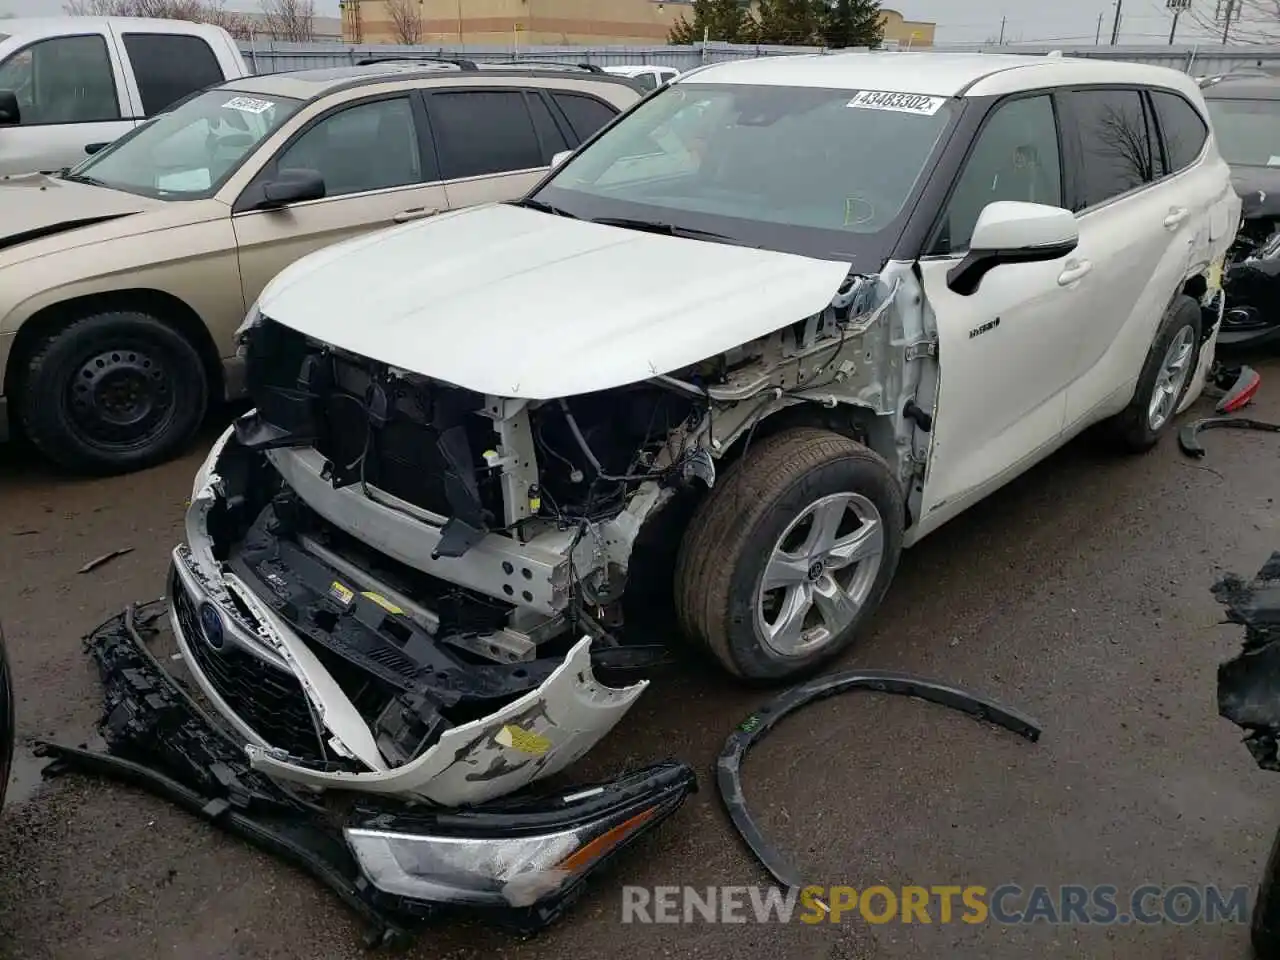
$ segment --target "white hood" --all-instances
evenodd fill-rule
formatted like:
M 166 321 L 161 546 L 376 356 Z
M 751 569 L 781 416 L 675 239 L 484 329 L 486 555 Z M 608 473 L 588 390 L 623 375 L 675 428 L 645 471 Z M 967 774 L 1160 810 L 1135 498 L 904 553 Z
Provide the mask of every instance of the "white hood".
M 818 312 L 829 304 L 849 270 L 850 264 L 598 225 L 505 204 L 463 210 L 358 238 L 312 254 L 283 271 L 261 295 L 263 316 L 342 349 L 489 395 L 539 399 L 565 397 L 635 382 L 698 362 Z

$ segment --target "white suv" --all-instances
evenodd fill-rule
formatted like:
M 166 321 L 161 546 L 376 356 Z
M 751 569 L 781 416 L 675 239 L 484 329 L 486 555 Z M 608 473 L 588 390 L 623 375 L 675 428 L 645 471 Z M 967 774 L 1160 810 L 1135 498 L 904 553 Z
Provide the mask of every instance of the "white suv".
M 254 764 L 286 780 L 457 802 L 479 801 L 554 771 L 583 753 L 620 718 L 642 687 L 613 690 L 592 679 L 590 666 L 626 662 L 629 648 L 684 633 L 739 677 L 774 681 L 812 670 L 851 643 L 893 579 L 900 552 L 1094 423 L 1131 452 L 1150 449 L 1202 387 L 1221 316 L 1220 266 L 1241 212 L 1194 80 L 1163 68 L 1091 60 L 921 54 L 854 54 L 763 59 L 710 66 L 683 76 L 606 126 L 521 201 L 458 211 L 337 245 L 293 264 L 267 288 L 240 332 L 256 408 L 224 436 L 199 474 L 170 592 L 184 653 L 209 697 L 254 744 Z M 386 747 L 407 689 L 423 736 L 409 749 Z M 324 767 L 311 720 L 320 717 L 354 772 Z M 537 734 L 536 763 L 512 746 L 511 723 Z

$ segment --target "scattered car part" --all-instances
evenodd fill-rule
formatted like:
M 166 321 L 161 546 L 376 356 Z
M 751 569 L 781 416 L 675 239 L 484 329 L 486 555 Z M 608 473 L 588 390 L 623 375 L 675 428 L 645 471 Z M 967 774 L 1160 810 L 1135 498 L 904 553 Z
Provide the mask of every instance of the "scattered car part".
M 113 550 L 98 556 L 85 563 L 77 572 L 79 574 L 84 574 L 92 571 L 116 558 L 127 555 L 133 551 L 134 547 L 126 547 Z
M 1260 769 L 1280 772 L 1280 755 L 1277 748 L 1280 737 L 1280 550 L 1273 553 L 1251 581 L 1237 575 L 1227 575 L 1212 587 L 1215 598 L 1225 607 L 1227 621 L 1245 627 L 1242 653 L 1219 665 L 1217 673 L 1217 694 L 1219 714 L 1245 731 L 1244 743 Z M 1265 866 L 1251 918 L 1251 938 L 1256 955 L 1264 960 L 1280 957 L 1280 832 L 1277 833 Z
M 456 908 L 480 910 L 487 919 L 520 932 L 534 932 L 555 920 L 580 892 L 587 877 L 625 847 L 671 815 L 696 788 L 696 778 L 687 764 L 665 761 L 609 782 L 569 788 L 541 798 L 517 797 L 461 809 L 370 801 L 342 810 L 322 807 L 251 767 L 242 742 L 202 709 L 154 659 L 140 634 L 165 612 L 162 602 L 127 609 L 95 630 L 85 641 L 105 687 L 105 710 L 99 728 L 108 748 L 105 753 L 41 742 L 38 749 L 55 761 L 45 769 L 49 776 L 76 769 L 137 784 L 313 874 L 372 925 L 371 944 L 402 940 L 416 923 Z
M 1280 424 L 1244 418 L 1228 417 L 1214 417 L 1196 420 L 1182 427 L 1179 433 L 1179 446 L 1185 454 L 1198 458 L 1204 457 L 1207 452 L 1198 440 L 1198 434 L 1203 430 L 1222 429 L 1253 430 L 1267 432 L 1280 432 Z
M 1037 722 L 1017 711 L 984 697 L 959 688 L 907 674 L 874 670 L 860 670 L 814 679 L 790 690 L 755 711 L 730 734 L 717 760 L 717 787 L 731 821 L 754 855 L 776 880 L 789 888 L 802 888 L 806 882 L 797 871 L 764 836 L 748 809 L 741 778 L 742 765 L 747 753 L 783 718 L 812 703 L 845 692 L 860 690 L 913 697 L 966 713 L 981 721 L 991 722 L 1034 742 L 1038 741 L 1042 730 Z
M 1223 393 L 1215 407 L 1215 411 L 1220 414 L 1231 414 L 1243 408 L 1252 402 L 1261 384 L 1261 375 L 1249 366 L 1228 367 L 1216 361 L 1211 371 L 1211 378 L 1215 384 Z
M 14 711 L 15 701 L 3 630 L 0 625 L 0 808 L 3 807 L 15 745 L 16 731 Z

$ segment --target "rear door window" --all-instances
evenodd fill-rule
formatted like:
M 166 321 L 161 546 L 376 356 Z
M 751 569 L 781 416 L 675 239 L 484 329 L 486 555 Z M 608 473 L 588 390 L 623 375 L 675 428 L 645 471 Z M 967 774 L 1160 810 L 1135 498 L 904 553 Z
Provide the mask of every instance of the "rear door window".
M 226 79 L 214 53 L 207 43 L 199 37 L 168 34 L 123 33 L 123 40 L 137 83 L 145 116 L 150 117 L 191 93 L 222 82 Z
M 1076 91 L 1069 93 L 1081 154 L 1080 189 L 1074 205 L 1076 211 L 1096 206 L 1153 181 L 1158 176 L 1159 152 L 1152 136 L 1141 95 L 1138 90 L 1099 89 Z
M 1208 129 L 1199 112 L 1184 98 L 1172 92 L 1151 91 L 1150 95 L 1156 111 L 1170 173 L 1176 173 L 1189 167 L 1199 156 L 1207 139 Z
M 531 91 L 527 95 L 527 103 L 532 113 L 535 128 L 542 150 L 542 162 L 549 165 L 554 154 L 570 148 L 565 136 L 541 93 Z
M 433 92 L 428 99 L 428 108 L 439 155 L 442 179 L 448 180 L 533 169 L 547 165 L 523 90 L 469 90 Z
M 585 95 L 558 91 L 553 94 L 556 103 L 564 113 L 580 141 L 586 141 L 616 116 L 617 111 L 596 98 Z

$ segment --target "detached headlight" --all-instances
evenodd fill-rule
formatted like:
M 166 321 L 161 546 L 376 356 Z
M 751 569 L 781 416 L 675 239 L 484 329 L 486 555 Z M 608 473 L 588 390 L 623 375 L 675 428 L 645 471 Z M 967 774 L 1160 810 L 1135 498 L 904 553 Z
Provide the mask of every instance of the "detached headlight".
M 622 847 L 672 813 L 697 786 L 693 771 L 683 763 L 666 763 L 632 774 L 606 785 L 583 788 L 542 802 L 503 802 L 435 815 L 383 814 L 345 830 L 345 837 L 368 883 L 383 893 L 418 901 L 527 907 L 563 892 Z

